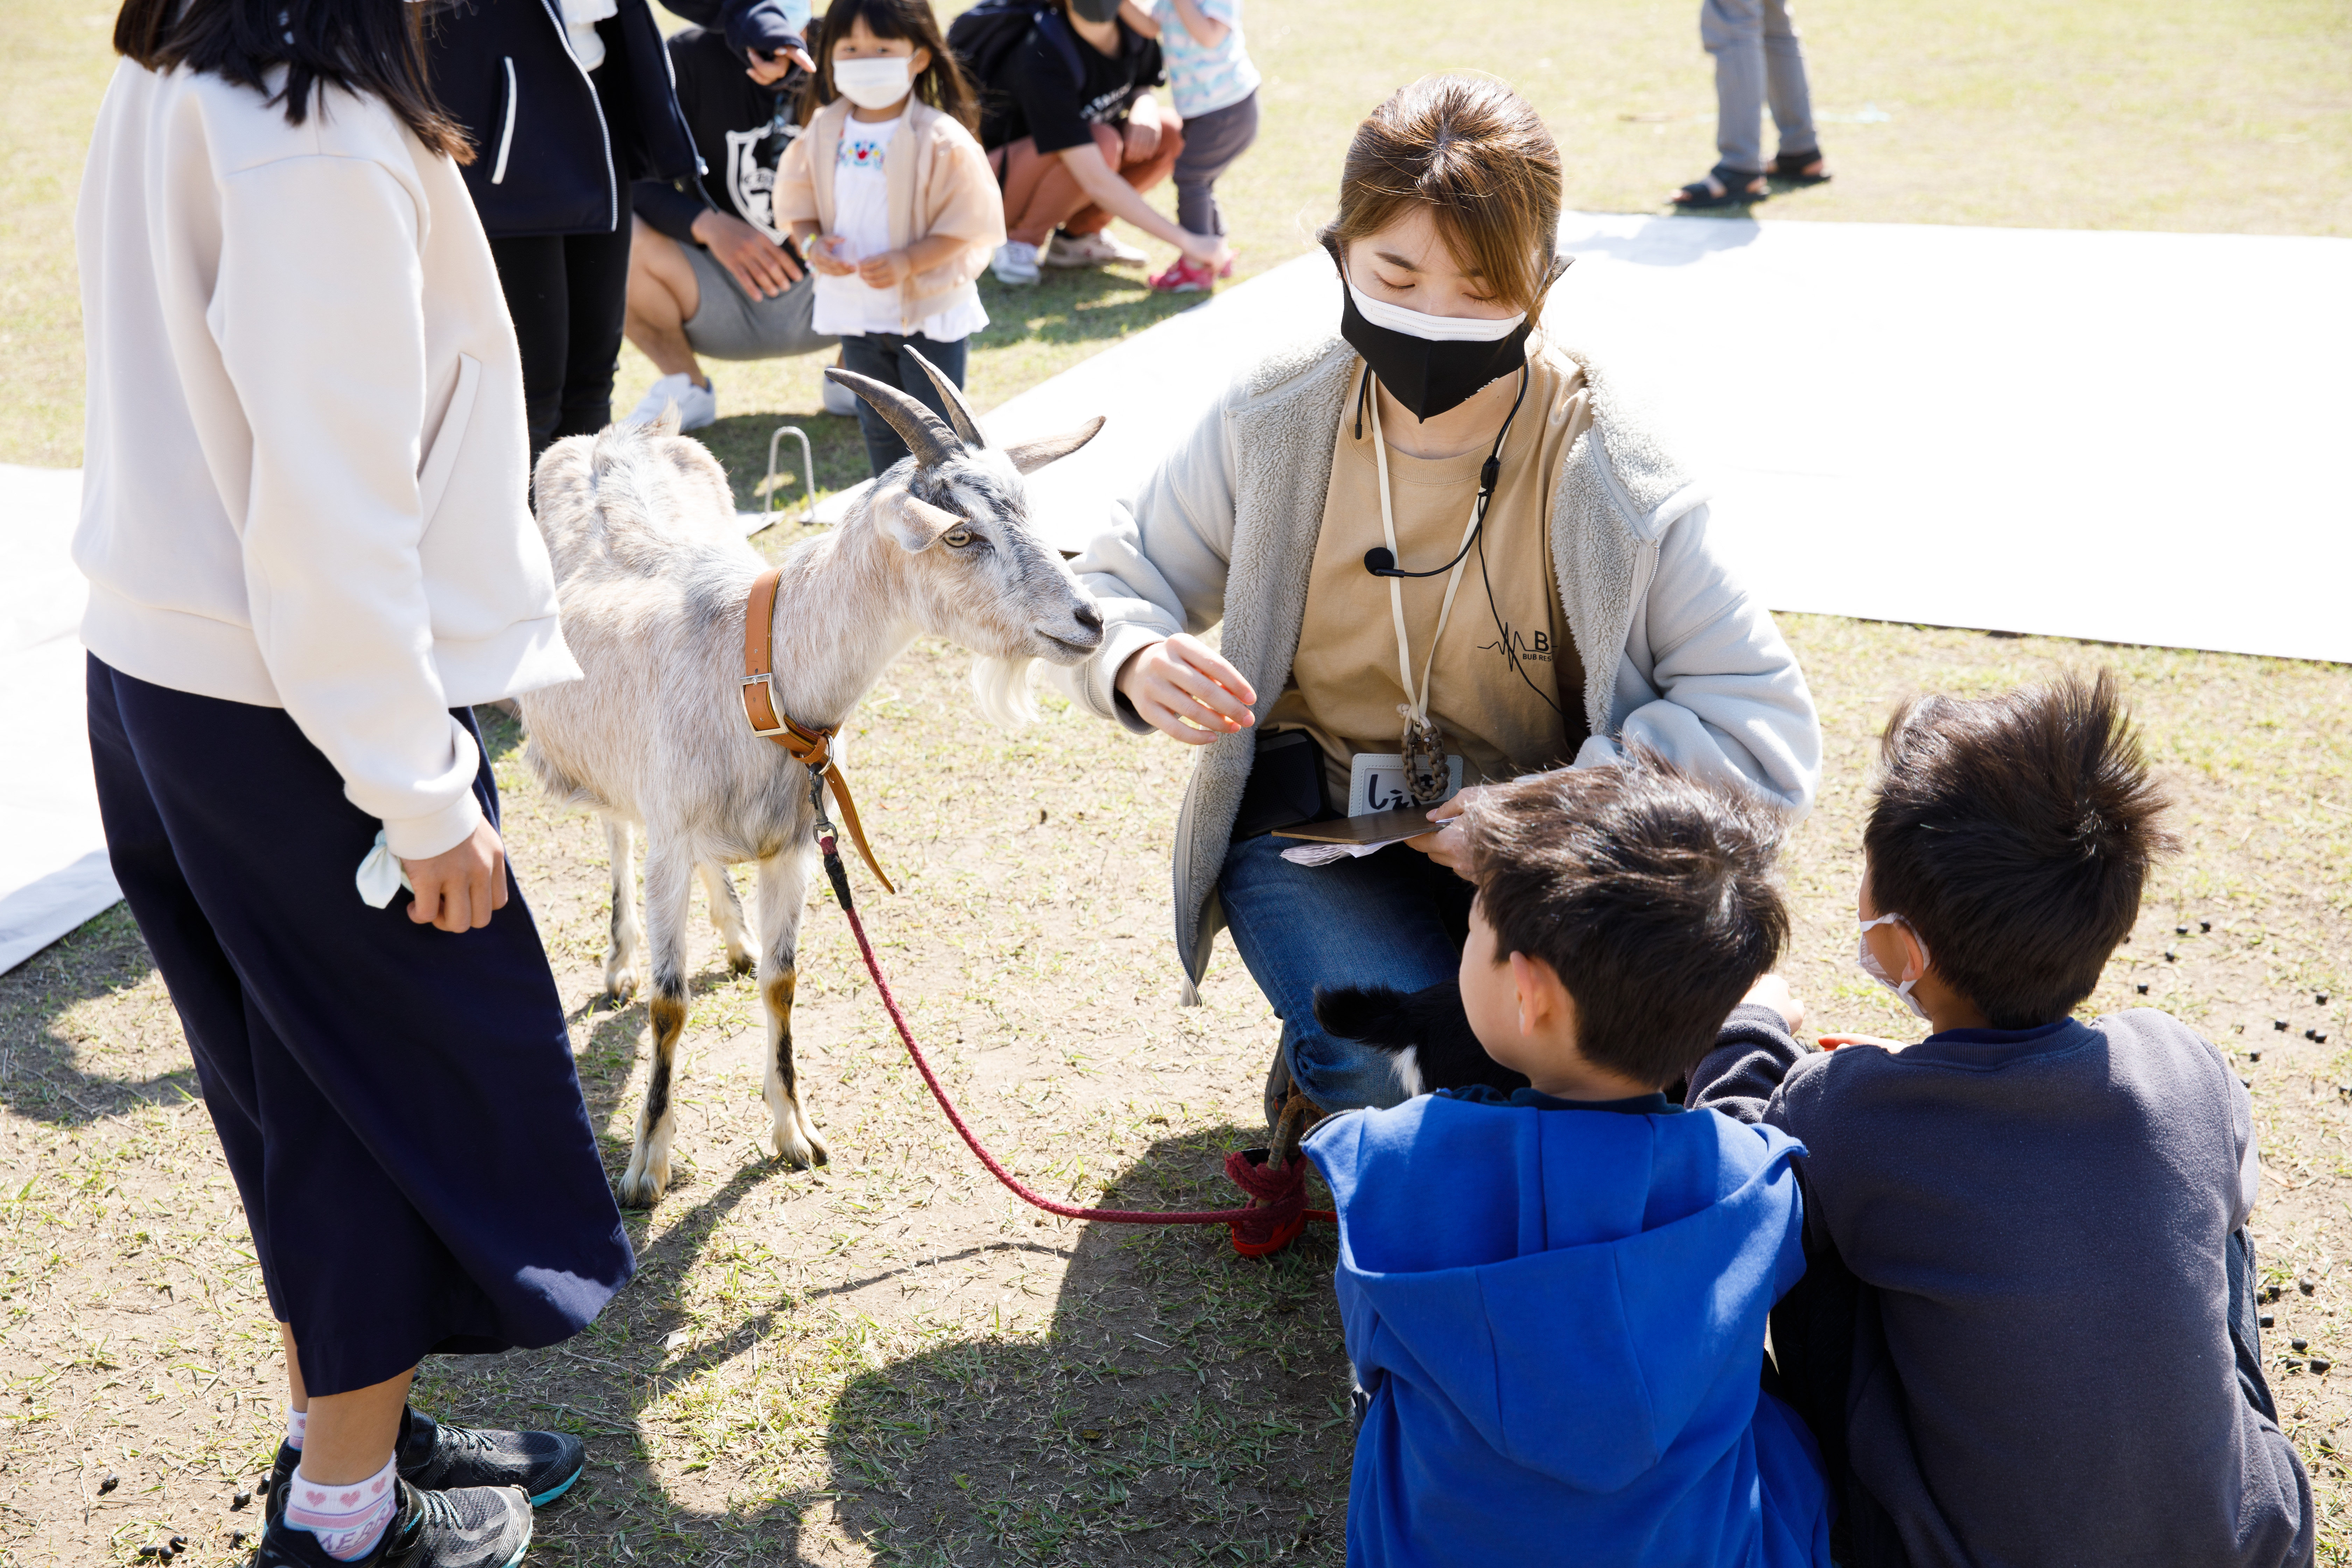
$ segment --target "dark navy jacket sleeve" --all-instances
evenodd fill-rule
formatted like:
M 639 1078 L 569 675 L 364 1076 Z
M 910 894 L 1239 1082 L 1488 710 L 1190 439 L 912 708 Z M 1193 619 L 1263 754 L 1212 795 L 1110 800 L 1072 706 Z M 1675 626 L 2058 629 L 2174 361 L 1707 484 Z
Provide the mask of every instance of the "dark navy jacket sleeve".
M 681 244 L 693 244 L 692 225 L 701 213 L 710 208 L 700 197 L 688 195 L 677 184 L 654 180 L 640 180 L 632 185 L 633 213 L 646 220 L 653 228 Z
M 1719 1031 L 1715 1047 L 1689 1074 L 1685 1103 L 1693 1109 L 1713 1109 L 1751 1126 L 1765 1121 L 1768 1106 L 1792 1067 L 1801 1058 L 1818 1051 L 1791 1036 L 1782 1016 L 1773 1007 L 1745 1003 L 1733 1010 Z
M 770 56 L 787 48 L 805 47 L 801 31 L 787 20 L 781 0 L 680 0 L 667 6 L 672 13 L 691 23 L 723 33 L 728 46 L 740 55 L 754 47 Z

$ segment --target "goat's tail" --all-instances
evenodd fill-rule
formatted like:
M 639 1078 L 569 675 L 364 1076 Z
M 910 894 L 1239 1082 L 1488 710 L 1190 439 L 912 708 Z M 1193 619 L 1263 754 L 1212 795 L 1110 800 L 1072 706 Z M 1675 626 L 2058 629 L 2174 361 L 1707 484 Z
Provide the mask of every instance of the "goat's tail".
M 977 658 L 969 675 L 974 698 L 983 716 L 992 723 L 1005 729 L 1018 729 L 1034 721 L 1040 716 L 1031 682 L 1036 658 Z

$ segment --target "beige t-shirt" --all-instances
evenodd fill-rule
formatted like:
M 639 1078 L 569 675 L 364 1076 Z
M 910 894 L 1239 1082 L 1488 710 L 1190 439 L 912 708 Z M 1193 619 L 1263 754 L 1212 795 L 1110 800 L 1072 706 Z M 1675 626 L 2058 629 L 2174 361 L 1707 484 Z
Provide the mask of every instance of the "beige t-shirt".
M 1570 762 L 1588 731 L 1582 707 L 1583 670 L 1559 602 L 1549 542 L 1550 510 L 1566 452 L 1591 422 L 1582 369 L 1538 335 L 1529 341 L 1532 374 L 1526 399 L 1501 452 L 1500 471 L 1480 546 L 1474 545 L 1430 669 L 1429 715 L 1444 731 L 1447 751 L 1464 757 L 1464 783 L 1496 782 Z M 1266 718 L 1266 730 L 1307 729 L 1324 752 L 1331 802 L 1346 812 L 1352 755 L 1401 751 L 1402 689 L 1388 582 L 1365 571 L 1363 554 L 1384 542 L 1370 415 L 1356 435 L 1360 360 L 1336 432 L 1332 475 L 1310 574 L 1304 619 L 1288 683 Z M 1387 456 L 1400 565 L 1418 571 L 1439 566 L 1459 550 L 1489 446 L 1442 459 L 1415 458 L 1390 447 Z M 1401 582 L 1412 672 L 1418 680 L 1443 605 L 1447 578 L 1443 575 Z

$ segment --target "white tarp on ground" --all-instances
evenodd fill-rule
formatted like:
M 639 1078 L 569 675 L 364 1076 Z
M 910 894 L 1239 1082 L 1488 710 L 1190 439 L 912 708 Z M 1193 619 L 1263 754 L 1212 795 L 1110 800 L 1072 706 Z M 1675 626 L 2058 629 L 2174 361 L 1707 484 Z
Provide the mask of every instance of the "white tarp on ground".
M 68 552 L 81 491 L 79 472 L 0 465 L 0 721 L 7 739 L 0 747 L 0 972 L 5 972 L 116 901 L 121 897 L 109 867 L 97 806 L 86 735 L 82 648 L 78 637 L 87 590 Z
M 1549 323 L 1568 342 L 1590 344 L 1649 388 L 1715 486 L 1715 527 L 1760 596 L 1775 609 L 2352 662 L 2352 505 L 2333 470 L 2352 445 L 2352 239 L 1808 224 L 1570 214 L 1563 241 L 1578 259 L 1552 295 Z M 1038 436 L 1104 412 L 1111 423 L 1094 447 L 1032 479 L 1039 513 L 1060 534 L 1081 533 L 1105 487 L 1125 488 L 1269 340 L 1339 318 L 1338 284 L 1316 252 L 1121 342 L 990 415 L 995 439 Z

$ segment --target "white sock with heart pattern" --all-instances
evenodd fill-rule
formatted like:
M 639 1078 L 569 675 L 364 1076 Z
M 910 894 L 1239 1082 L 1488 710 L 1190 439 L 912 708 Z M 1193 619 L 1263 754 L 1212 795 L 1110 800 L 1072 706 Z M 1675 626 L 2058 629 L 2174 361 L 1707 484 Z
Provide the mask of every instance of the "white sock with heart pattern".
M 394 1515 L 396 1502 L 395 1459 L 389 1458 L 375 1476 L 348 1485 L 330 1486 L 312 1480 L 299 1468 L 291 1483 L 284 1523 L 313 1532 L 329 1556 L 345 1563 L 362 1558 L 374 1548 Z

